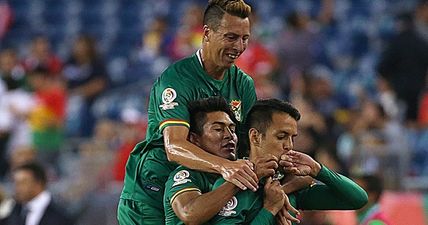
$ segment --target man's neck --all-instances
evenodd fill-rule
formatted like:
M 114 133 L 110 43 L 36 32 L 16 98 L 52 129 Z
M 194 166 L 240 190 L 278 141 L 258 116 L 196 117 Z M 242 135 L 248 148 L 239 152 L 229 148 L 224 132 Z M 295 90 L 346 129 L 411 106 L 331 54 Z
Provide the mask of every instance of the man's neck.
M 224 77 L 224 75 L 228 68 L 220 67 L 214 63 L 213 62 L 213 61 L 209 59 L 209 55 L 208 55 L 207 51 L 203 51 L 203 49 L 200 49 L 199 52 L 201 59 L 202 66 L 208 75 L 217 80 L 222 80 Z

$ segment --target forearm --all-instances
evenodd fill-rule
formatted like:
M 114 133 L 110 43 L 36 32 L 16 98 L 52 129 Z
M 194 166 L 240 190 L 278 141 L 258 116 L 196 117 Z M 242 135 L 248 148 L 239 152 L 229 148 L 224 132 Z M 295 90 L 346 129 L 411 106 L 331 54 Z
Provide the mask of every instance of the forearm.
M 220 186 L 216 189 L 210 192 L 202 194 L 184 206 L 184 211 L 186 215 L 187 224 L 202 224 L 204 223 L 216 215 L 226 204 L 239 190 L 235 185 L 229 182 L 226 182 Z
M 172 143 L 170 142 L 165 142 L 165 147 L 167 156 L 169 161 L 172 161 L 189 168 L 206 172 L 213 173 L 221 173 L 221 166 L 229 160 L 210 154 L 197 146 L 187 141 L 181 141 L 179 142 Z
M 363 189 L 350 179 L 344 176 L 330 170 L 323 165 L 320 173 L 314 178 L 324 183 L 326 185 L 316 185 L 302 192 L 306 195 L 300 203 L 301 209 L 346 209 L 356 209 L 360 208 L 366 204 L 368 200 L 367 194 Z
M 106 81 L 100 78 L 95 78 L 95 79 L 88 82 L 88 83 L 76 88 L 75 92 L 88 98 L 92 97 L 98 94 L 103 91 L 106 85 Z
M 328 169 L 327 167 L 323 166 L 322 172 L 315 178 L 326 184 L 334 193 L 336 193 L 345 200 L 350 203 L 354 207 L 359 208 L 366 204 L 368 197 L 366 191 L 357 184 L 350 179 L 342 175 Z

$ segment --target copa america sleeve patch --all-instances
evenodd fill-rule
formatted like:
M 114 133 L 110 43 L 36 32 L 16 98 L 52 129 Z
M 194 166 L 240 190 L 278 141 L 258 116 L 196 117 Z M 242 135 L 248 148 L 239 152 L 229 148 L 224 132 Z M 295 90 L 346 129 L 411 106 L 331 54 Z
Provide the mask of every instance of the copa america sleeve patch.
M 159 106 L 162 110 L 167 110 L 174 109 L 178 104 L 178 103 L 173 101 L 176 99 L 177 95 L 176 91 L 172 88 L 166 88 L 162 93 L 162 102 L 164 103 Z
M 190 174 L 187 170 L 182 170 L 178 172 L 174 175 L 173 181 L 174 180 L 172 187 L 190 182 L 193 182 L 187 178 L 191 175 Z
M 234 196 L 233 196 L 220 211 L 218 214 L 218 215 L 226 217 L 232 216 L 232 215 L 236 214 L 236 211 L 234 210 L 237 206 L 238 205 L 238 201 L 236 197 Z

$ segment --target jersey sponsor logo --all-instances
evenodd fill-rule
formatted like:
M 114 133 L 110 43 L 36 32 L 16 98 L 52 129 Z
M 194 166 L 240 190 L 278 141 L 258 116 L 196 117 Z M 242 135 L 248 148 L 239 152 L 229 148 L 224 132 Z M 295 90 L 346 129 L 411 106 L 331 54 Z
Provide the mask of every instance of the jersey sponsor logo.
M 234 196 L 233 196 L 220 211 L 218 214 L 218 215 L 228 217 L 233 215 L 236 214 L 236 211 L 233 210 L 237 207 L 238 202 L 237 198 Z
M 157 192 L 160 191 L 160 187 L 150 184 L 146 184 L 144 187 L 149 190 Z
M 162 93 L 162 100 L 163 104 L 158 107 L 162 108 L 164 110 L 174 109 L 178 104 L 178 103 L 173 101 L 176 99 L 177 95 L 176 91 L 172 88 L 166 88 Z
M 240 100 L 232 100 L 230 103 L 231 108 L 234 113 L 235 116 L 238 121 L 241 121 L 241 105 L 242 105 Z
M 188 171 L 186 170 L 182 170 L 178 172 L 174 175 L 173 181 L 174 179 L 174 182 L 172 186 L 173 187 L 179 185 L 184 184 L 188 182 L 192 182 L 191 181 L 190 179 L 187 179 L 190 175 Z

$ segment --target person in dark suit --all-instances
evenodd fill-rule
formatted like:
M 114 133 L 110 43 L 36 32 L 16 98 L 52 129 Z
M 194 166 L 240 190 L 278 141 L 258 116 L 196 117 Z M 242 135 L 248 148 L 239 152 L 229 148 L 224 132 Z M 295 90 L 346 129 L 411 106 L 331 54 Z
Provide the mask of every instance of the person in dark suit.
M 34 162 L 22 165 L 14 169 L 12 175 L 15 191 L 15 199 L 16 203 L 10 215 L 5 220 L 0 223 L 6 225 L 72 225 L 73 223 L 70 217 L 66 214 L 64 210 L 57 206 L 53 201 L 51 193 L 47 189 L 47 177 L 44 168 L 38 164 Z

